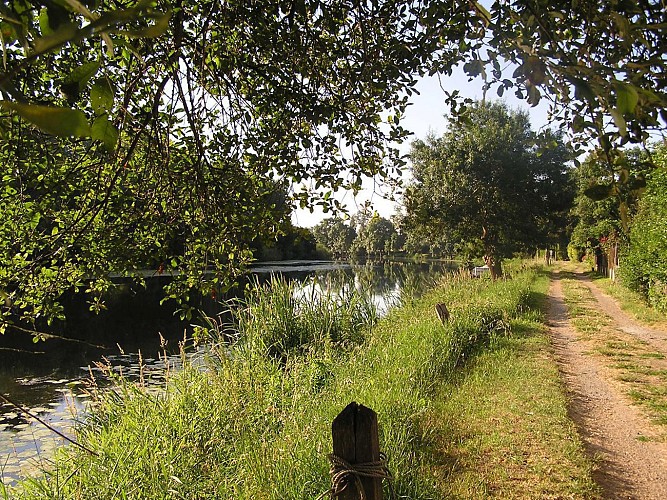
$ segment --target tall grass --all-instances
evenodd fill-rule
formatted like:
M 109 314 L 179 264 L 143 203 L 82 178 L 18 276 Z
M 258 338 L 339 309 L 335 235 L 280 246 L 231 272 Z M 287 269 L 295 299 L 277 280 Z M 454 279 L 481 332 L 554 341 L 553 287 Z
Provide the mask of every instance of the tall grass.
M 482 347 L 509 333 L 509 322 L 527 306 L 535 271 L 525 270 L 504 281 L 473 280 L 453 277 L 425 296 L 392 311 L 373 328 L 376 318 L 368 308 L 369 302 L 350 288 L 343 296 L 323 293 L 314 301 L 298 295 L 291 284 L 275 280 L 267 286 L 254 285 L 234 317 L 236 341 L 212 351 L 208 370 L 186 366 L 161 394 L 153 395 L 128 384 L 118 393 L 101 393 L 95 418 L 80 431 L 80 439 L 100 456 L 89 456 L 68 448 L 58 456 L 56 467 L 44 478 L 21 484 L 23 498 L 174 498 L 299 499 L 316 497 L 329 487 L 327 455 L 331 450 L 330 427 L 333 418 L 352 400 L 373 408 L 379 415 L 382 448 L 389 457 L 397 494 L 405 498 L 438 498 L 437 485 L 428 469 L 434 456 L 421 452 L 425 438 L 421 421 L 433 404 L 437 388 Z M 452 319 L 442 326 L 433 307 L 440 302 L 447 303 Z
M 274 276 L 266 283 L 253 282 L 247 289 L 243 299 L 239 300 L 230 309 L 233 319 L 234 336 L 238 339 L 237 347 L 284 361 L 291 355 L 301 354 L 305 351 L 322 351 L 332 346 L 341 346 L 361 343 L 377 321 L 377 312 L 369 294 L 359 290 L 349 282 L 323 283 L 313 280 L 304 285 L 295 281 L 288 281 L 284 278 Z

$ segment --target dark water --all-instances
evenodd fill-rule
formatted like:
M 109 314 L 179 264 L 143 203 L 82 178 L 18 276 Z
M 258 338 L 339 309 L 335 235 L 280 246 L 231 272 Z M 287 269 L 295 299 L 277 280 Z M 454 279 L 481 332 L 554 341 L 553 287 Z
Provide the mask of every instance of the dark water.
M 92 376 L 100 384 L 109 383 L 98 362 L 132 380 L 140 380 L 149 386 L 162 387 L 167 370 L 177 370 L 181 364 L 180 346 L 184 345 L 190 357 L 204 356 L 203 347 L 195 348 L 188 337 L 193 325 L 180 319 L 175 304 L 160 305 L 161 289 L 167 278 L 148 279 L 146 290 L 123 285 L 107 299 L 108 309 L 97 315 L 89 312 L 86 304 L 72 299 L 67 305 L 68 322 L 57 333 L 77 341 L 53 339 L 35 344 L 30 338 L 14 334 L 0 335 L 0 391 L 20 406 L 66 435 L 73 436 L 76 423 L 85 419 L 89 398 L 86 388 Z M 380 314 L 400 301 L 405 294 L 415 294 L 428 287 L 432 280 L 454 269 L 451 263 L 433 262 L 419 264 L 411 262 L 352 264 L 323 261 L 266 263 L 253 268 L 254 275 L 262 282 L 275 273 L 303 282 L 305 291 L 308 287 L 337 286 L 345 282 L 370 292 Z M 54 449 L 63 445 L 65 440 L 8 402 L 0 400 L 0 479 L 7 484 L 25 475 L 36 473 L 48 465 Z M 207 314 L 214 315 L 223 309 L 221 305 L 209 300 L 201 303 Z

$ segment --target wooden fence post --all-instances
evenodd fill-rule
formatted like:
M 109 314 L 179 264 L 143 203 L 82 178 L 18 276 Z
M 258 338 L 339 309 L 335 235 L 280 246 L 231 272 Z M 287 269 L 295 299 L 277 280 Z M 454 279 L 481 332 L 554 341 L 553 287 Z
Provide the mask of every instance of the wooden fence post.
M 335 455 L 352 465 L 364 463 L 376 462 L 380 461 L 380 454 L 377 415 L 374 411 L 353 401 L 335 418 L 332 425 L 333 451 Z M 378 477 L 361 477 L 361 484 L 364 490 L 366 500 L 382 500 L 382 479 Z M 354 483 L 354 477 L 349 477 L 350 484 L 337 498 L 341 500 L 357 500 L 361 497 Z
M 450 317 L 450 314 L 445 304 L 441 303 L 437 303 L 435 307 L 438 317 L 443 324 L 446 324 Z

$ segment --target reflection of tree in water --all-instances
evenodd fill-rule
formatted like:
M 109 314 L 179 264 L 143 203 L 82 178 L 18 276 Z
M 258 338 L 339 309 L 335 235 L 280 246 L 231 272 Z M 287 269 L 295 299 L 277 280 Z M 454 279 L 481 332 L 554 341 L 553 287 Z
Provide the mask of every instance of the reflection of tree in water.
M 355 274 L 355 285 L 359 288 L 368 290 L 373 294 L 383 296 L 393 291 L 395 287 L 396 283 L 386 265 L 378 264 L 371 262 L 365 264 L 354 268 Z
M 417 297 L 421 295 L 426 291 L 434 287 L 437 282 L 457 268 L 457 264 L 452 262 L 432 261 L 420 263 L 410 262 L 387 262 L 384 266 L 384 272 L 389 278 L 389 280 L 400 288 L 400 293 L 403 298 L 410 297 Z
M 439 261 L 433 261 L 421 263 L 393 261 L 379 263 L 367 262 L 365 265 L 354 266 L 355 282 L 358 288 L 368 290 L 373 294 L 379 296 L 418 296 L 434 286 L 434 284 L 444 276 L 455 271 L 457 264 Z

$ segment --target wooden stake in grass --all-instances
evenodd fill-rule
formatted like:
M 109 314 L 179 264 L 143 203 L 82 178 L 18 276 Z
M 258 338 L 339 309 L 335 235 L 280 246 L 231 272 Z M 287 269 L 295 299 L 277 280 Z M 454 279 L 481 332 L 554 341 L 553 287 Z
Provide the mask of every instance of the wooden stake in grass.
M 330 458 L 332 463 L 332 491 L 334 496 L 340 500 L 382 500 L 382 477 L 389 477 L 380 453 L 377 416 L 374 411 L 353 401 L 335 418 L 332 424 L 333 454 Z
M 450 316 L 450 314 L 445 304 L 441 303 L 439 303 L 435 305 L 436 312 L 441 322 L 444 324 L 449 320 Z

